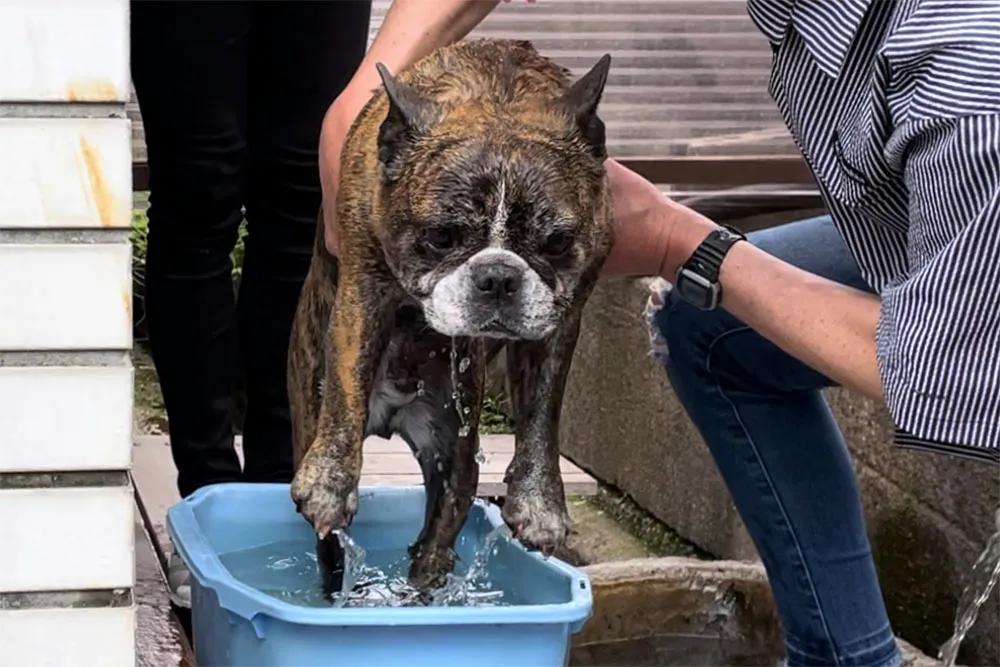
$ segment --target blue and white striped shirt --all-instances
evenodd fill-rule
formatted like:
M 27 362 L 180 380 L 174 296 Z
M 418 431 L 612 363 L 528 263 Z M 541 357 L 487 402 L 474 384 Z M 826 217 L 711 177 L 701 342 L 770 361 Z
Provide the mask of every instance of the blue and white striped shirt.
M 881 295 L 882 305 L 876 336 L 877 356 L 898 445 L 1000 462 L 1000 1 L 983 0 L 748 0 L 749 15 L 771 43 L 773 55 L 770 90 L 801 152 L 814 173 L 830 213 L 871 287 Z

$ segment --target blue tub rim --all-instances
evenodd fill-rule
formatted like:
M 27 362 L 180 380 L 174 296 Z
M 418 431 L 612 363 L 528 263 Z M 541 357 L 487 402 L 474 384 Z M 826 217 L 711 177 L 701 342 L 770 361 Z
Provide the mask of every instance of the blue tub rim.
M 510 540 L 513 547 L 563 573 L 570 581 L 571 599 L 567 603 L 486 607 L 395 607 L 315 608 L 291 604 L 268 595 L 238 580 L 230 574 L 202 531 L 195 514 L 196 507 L 211 497 L 234 487 L 250 487 L 289 490 L 289 484 L 269 483 L 220 483 L 204 487 L 169 508 L 167 514 L 167 530 L 172 544 L 200 586 L 215 593 L 220 607 L 250 622 L 263 615 L 292 624 L 315 626 L 395 626 L 569 624 L 571 633 L 577 633 L 592 614 L 593 598 L 589 579 L 584 572 L 553 556 L 546 559 L 539 553 L 528 550 L 516 540 Z M 361 485 L 358 494 L 399 495 L 413 493 L 414 489 L 423 490 L 422 486 Z M 492 527 L 504 524 L 499 507 L 476 498 L 473 505 L 480 507 Z M 186 536 L 179 540 L 178 532 Z

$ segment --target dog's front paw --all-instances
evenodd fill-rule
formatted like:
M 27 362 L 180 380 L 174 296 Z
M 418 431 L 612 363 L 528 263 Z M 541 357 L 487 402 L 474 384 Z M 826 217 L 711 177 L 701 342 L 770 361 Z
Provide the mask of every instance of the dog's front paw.
M 516 480 L 508 490 L 508 495 L 504 502 L 502 514 L 504 520 L 511 529 L 515 537 L 528 549 L 539 550 L 548 557 L 564 545 L 570 531 L 570 521 L 562 495 L 548 493 L 533 485 L 522 486 Z
M 310 523 L 322 541 L 331 531 L 348 527 L 353 520 L 358 508 L 358 481 L 350 476 L 341 474 L 333 474 L 328 470 L 311 466 L 305 461 L 291 483 L 291 496 L 298 510 Z
M 448 574 L 454 570 L 456 556 L 454 551 L 450 548 L 440 548 L 436 550 L 425 545 L 417 544 L 410 548 L 411 562 L 408 577 L 409 584 L 419 591 L 424 592 L 436 590 L 446 583 Z

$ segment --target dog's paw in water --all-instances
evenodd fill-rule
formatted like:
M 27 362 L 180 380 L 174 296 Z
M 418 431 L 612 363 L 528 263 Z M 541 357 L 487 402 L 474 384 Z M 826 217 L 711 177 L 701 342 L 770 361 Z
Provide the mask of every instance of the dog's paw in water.
M 345 475 L 337 475 L 326 469 L 318 470 L 308 465 L 303 465 L 294 477 L 291 487 L 291 496 L 298 510 L 312 526 L 322 541 L 332 530 L 349 527 L 358 509 L 358 482 Z
M 408 575 L 408 581 L 411 586 L 422 593 L 426 594 L 442 587 L 447 581 L 448 576 L 454 569 L 456 558 L 455 552 L 449 547 L 435 550 L 427 551 L 415 546 L 410 548 L 411 564 Z
M 531 490 L 519 491 L 516 486 L 509 490 L 503 506 L 502 516 L 516 538 L 528 549 L 540 551 L 548 557 L 565 544 L 570 528 L 570 520 L 564 504 L 555 499 Z

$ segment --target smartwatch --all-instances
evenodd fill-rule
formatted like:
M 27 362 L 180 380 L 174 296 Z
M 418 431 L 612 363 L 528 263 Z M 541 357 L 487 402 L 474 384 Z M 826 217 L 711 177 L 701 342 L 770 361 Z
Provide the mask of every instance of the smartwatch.
M 721 225 L 709 234 L 677 272 L 674 287 L 683 300 L 702 310 L 713 310 L 717 308 L 722 299 L 722 289 L 718 279 L 722 263 L 730 248 L 736 243 L 747 238 L 742 232 L 728 225 Z

